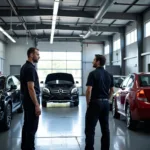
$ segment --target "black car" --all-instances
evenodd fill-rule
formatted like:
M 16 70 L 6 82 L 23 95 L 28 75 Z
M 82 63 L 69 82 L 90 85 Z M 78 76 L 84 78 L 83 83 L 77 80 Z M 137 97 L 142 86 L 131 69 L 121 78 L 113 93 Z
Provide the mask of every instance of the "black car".
M 8 130 L 9 129 L 11 125 L 12 113 L 16 111 L 19 113 L 22 113 L 23 111 L 22 107 L 22 103 L 20 91 L 20 81 L 14 76 L 0 76 L 0 126 L 6 130 Z
M 42 106 L 46 108 L 47 102 L 70 102 L 74 104 L 74 106 L 78 106 L 79 104 L 79 93 L 78 89 L 75 84 L 74 79 L 72 75 L 73 74 L 63 73 L 55 73 L 51 74 L 48 74 L 45 81 L 45 87 L 43 88 L 42 95 Z

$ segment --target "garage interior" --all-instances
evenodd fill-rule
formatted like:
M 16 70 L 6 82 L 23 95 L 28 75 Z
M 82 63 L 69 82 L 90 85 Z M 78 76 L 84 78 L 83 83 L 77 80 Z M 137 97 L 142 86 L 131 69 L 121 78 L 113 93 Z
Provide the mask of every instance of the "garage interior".
M 38 131 L 36 135 L 36 150 L 83 150 L 85 145 L 85 133 L 84 135 L 86 104 L 85 94 L 86 88 L 86 83 L 89 72 L 93 70 L 92 63 L 95 54 L 104 54 L 107 60 L 105 67 L 110 66 L 118 66 L 117 70 L 113 72 L 113 75 L 122 75 L 126 76 L 131 73 L 146 72 L 150 72 L 150 13 L 150 0 L 127 0 L 125 1 L 119 0 L 38 0 L 0 0 L 0 73 L 5 75 L 14 74 L 19 74 L 21 66 L 24 64 L 27 58 L 26 54 L 28 47 L 37 47 L 40 51 L 40 60 L 37 66 L 40 82 L 45 80 L 46 75 L 49 73 L 61 72 L 72 73 L 75 80 L 79 82 L 77 85 L 80 93 L 79 107 L 63 108 L 42 108 L 42 114 L 40 120 Z M 131 131 L 126 128 L 124 116 L 119 120 L 114 119 L 110 110 L 110 119 L 109 117 L 111 141 L 110 150 L 149 150 L 150 144 L 150 133 L 141 122 L 138 131 Z M 20 150 L 21 134 L 23 119 L 23 114 L 13 114 L 12 124 L 10 130 L 0 132 L 0 150 Z M 95 150 L 100 149 L 100 144 L 101 133 L 99 124 L 97 124 L 95 135 Z M 59 3 L 57 16 L 53 11 L 54 3 Z M 8 34 L 6 36 L 5 30 Z

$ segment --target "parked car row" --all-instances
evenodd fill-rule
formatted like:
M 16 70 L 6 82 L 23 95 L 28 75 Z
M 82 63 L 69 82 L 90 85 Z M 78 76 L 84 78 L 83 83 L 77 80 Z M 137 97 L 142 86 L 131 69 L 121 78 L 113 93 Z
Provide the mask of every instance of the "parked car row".
M 66 102 L 70 102 L 74 104 L 74 106 L 78 106 L 79 102 L 79 91 L 75 84 L 78 83 L 78 82 L 75 83 L 72 74 L 64 73 L 55 73 L 53 74 L 48 74 L 46 78 L 44 86 L 42 90 L 42 106 L 45 107 L 47 102 L 61 102 L 59 103 Z M 11 75 L 7 76 L 0 76 L 0 128 L 4 128 L 2 129 L 7 130 L 10 128 L 11 124 L 12 117 L 12 113 L 16 112 L 21 113 L 23 112 L 23 108 L 22 103 L 20 88 L 20 76 L 18 75 Z
M 122 115 L 126 117 L 126 124 L 127 128 L 132 129 L 136 129 L 137 123 L 140 121 L 150 121 L 150 74 L 142 73 L 137 73 L 139 74 L 134 73 L 129 75 L 128 75 L 122 83 L 121 85 L 117 84 L 116 85 L 116 86 L 119 90 L 113 95 L 112 100 L 112 114 L 114 118 L 118 118 L 119 120 L 120 115 Z

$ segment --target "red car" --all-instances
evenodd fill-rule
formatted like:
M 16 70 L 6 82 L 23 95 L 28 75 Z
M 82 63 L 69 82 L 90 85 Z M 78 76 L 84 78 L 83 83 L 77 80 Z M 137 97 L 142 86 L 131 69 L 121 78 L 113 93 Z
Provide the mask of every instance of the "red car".
M 135 74 L 131 74 L 128 76 L 126 78 L 121 85 L 119 89 L 114 95 L 112 103 L 112 113 L 114 118 L 119 118 L 120 116 L 120 114 L 126 117 L 126 123 L 128 128 L 131 129 L 135 129 L 138 122 L 141 121 L 150 121 L 150 74 L 142 73 L 138 73 L 140 74 L 133 73 Z M 116 87 L 120 85 L 115 85 Z

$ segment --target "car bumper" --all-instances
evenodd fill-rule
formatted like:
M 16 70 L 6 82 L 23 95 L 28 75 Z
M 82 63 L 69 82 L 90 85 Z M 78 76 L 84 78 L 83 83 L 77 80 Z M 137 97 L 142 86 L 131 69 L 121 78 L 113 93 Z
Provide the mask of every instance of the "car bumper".
M 142 102 L 138 102 L 138 109 L 137 107 L 133 113 L 133 120 L 135 118 L 137 120 L 142 120 L 140 121 L 145 120 L 150 120 L 150 103 Z
M 150 120 L 150 109 L 138 109 L 137 112 L 137 116 L 138 120 Z
M 42 101 L 51 102 L 75 102 L 79 100 L 79 96 L 77 95 L 42 95 Z

